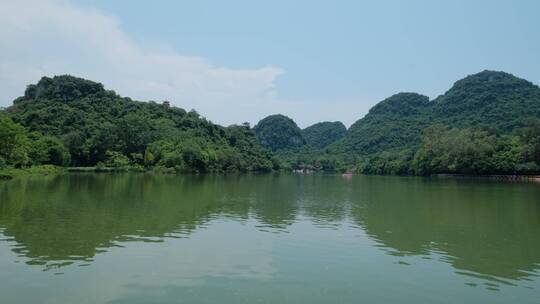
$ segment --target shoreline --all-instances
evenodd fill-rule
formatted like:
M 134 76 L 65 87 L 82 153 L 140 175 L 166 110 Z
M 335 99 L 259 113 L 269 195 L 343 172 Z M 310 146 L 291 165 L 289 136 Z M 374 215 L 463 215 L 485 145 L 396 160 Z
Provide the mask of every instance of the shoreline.
M 44 176 L 57 175 L 63 173 L 66 169 L 63 167 L 59 167 L 51 165 L 41 165 L 39 166 L 35 166 L 27 168 L 6 168 L 0 169 L 0 181 L 4 181 L 9 180 L 20 177 L 31 176 Z
M 507 174 L 509 175 L 493 174 L 472 175 L 466 174 L 436 174 L 437 177 L 442 178 L 475 178 L 495 180 L 500 181 L 523 182 L 533 182 L 540 183 L 540 175 L 515 175 Z
M 246 174 L 253 173 L 257 174 L 274 173 L 283 173 L 285 172 L 293 174 L 341 174 L 340 172 L 335 172 L 315 171 L 308 173 L 303 172 L 301 173 L 295 170 L 283 170 L 266 172 L 256 171 L 247 171 L 249 172 L 235 171 L 205 172 L 184 172 L 178 171 L 172 168 L 165 168 L 155 167 L 151 168 L 135 167 L 61 167 L 50 165 L 42 165 L 26 168 L 8 168 L 0 169 L 0 181 L 5 181 L 20 177 L 35 176 L 46 176 L 57 175 L 65 173 L 149 173 L 178 175 L 207 174 L 224 174 L 237 173 Z M 483 174 L 479 175 L 469 174 L 459 174 L 441 173 L 424 177 L 448 178 L 461 179 L 482 179 L 512 182 L 529 182 L 540 183 L 540 175 L 522 175 L 510 174 L 506 175 L 502 174 Z M 420 177 L 418 175 L 380 175 L 384 176 Z M 356 175 L 364 175 L 368 176 L 373 174 L 352 173 L 348 176 L 352 177 Z

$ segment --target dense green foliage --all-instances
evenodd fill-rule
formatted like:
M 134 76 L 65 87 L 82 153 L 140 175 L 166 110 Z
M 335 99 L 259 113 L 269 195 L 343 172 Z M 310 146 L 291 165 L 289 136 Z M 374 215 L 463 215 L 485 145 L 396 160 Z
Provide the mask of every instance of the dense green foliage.
M 105 169 L 150 168 L 181 172 L 267 171 L 282 168 L 294 170 L 341 171 L 354 169 L 358 172 L 374 174 L 424 174 L 445 173 L 468 174 L 540 174 L 540 88 L 532 83 L 503 72 L 484 71 L 458 81 L 444 94 L 431 101 L 425 96 L 414 93 L 400 93 L 383 100 L 372 108 L 366 116 L 353 124 L 348 131 L 341 122 L 322 122 L 301 130 L 293 120 L 283 115 L 272 115 L 263 119 L 252 129 L 247 124 L 224 127 L 211 123 L 195 112 L 152 102 L 141 102 L 118 96 L 114 91 L 105 90 L 101 84 L 70 76 L 43 77 L 37 84 L 28 86 L 24 96 L 17 98 L 12 106 L 0 112 L 0 168 L 23 168 L 40 165 L 88 167 L 92 166 Z
M 35 166 L 24 168 L 18 168 L 10 167 L 0 168 L 0 180 L 7 180 L 18 177 L 27 176 L 39 176 L 56 175 L 64 171 L 64 168 L 52 165 L 33 165 Z
M 383 100 L 372 108 L 366 116 L 353 124 L 347 132 L 345 137 L 322 149 L 298 149 L 279 156 L 294 168 L 320 168 L 321 159 L 330 160 L 339 165 L 335 169 L 354 169 L 359 172 L 371 174 L 421 174 L 444 173 L 469 174 L 540 174 L 538 154 L 538 123 L 536 119 L 540 118 L 540 88 L 532 83 L 503 72 L 484 71 L 456 82 L 452 88 L 431 102 L 428 97 L 413 93 L 400 93 Z
M 438 125 L 426 129 L 422 143 L 416 154 L 412 164 L 416 173 L 427 174 L 434 172 L 470 174 L 486 174 L 490 173 L 511 174 L 528 174 L 538 172 L 540 159 L 530 152 L 535 151 L 540 135 L 539 121 L 533 121 L 530 126 L 522 130 L 515 135 L 496 135 L 492 130 L 480 128 L 470 129 L 448 129 L 442 126 Z
M 21 167 L 36 164 L 51 164 L 65 166 L 161 167 L 172 168 L 178 171 L 202 172 L 235 170 L 242 171 L 267 171 L 277 166 L 270 153 L 259 145 L 252 130 L 247 125 L 224 127 L 212 123 L 201 117 L 194 111 L 187 112 L 182 109 L 150 102 L 140 102 L 119 96 L 113 91 L 105 90 L 101 84 L 70 76 L 57 76 L 52 78 L 44 77 L 35 85 L 28 86 L 24 96 L 17 98 L 12 106 L 5 110 L 5 117 L 0 122 L 0 156 L 7 165 Z
M 510 132 L 517 128 L 525 127 L 530 118 L 540 118 L 540 88 L 528 81 L 503 72 L 483 71 L 458 81 L 443 95 L 435 99 L 433 112 L 434 122 L 443 124 L 458 128 L 464 128 L 482 126 L 494 127 L 503 132 Z
M 280 151 L 276 152 L 276 157 L 279 159 L 280 165 L 283 169 L 290 170 L 300 170 L 308 172 L 313 171 L 336 172 L 346 171 L 347 167 L 341 155 L 333 153 L 326 149 L 317 150 L 307 145 L 298 148 Z
M 340 153 L 353 154 L 370 154 L 376 152 L 385 151 L 398 148 L 411 147 L 420 140 L 422 129 L 428 126 L 430 122 L 430 113 L 432 106 L 428 97 L 414 93 L 399 93 L 388 98 L 382 101 L 373 107 L 366 116 L 355 123 L 349 129 L 347 135 L 343 140 L 335 144 L 333 148 Z
M 420 174 L 443 173 L 478 174 L 534 174 L 539 172 L 537 159 L 533 156 L 536 138 L 534 118 L 540 118 L 540 88 L 527 81 L 503 72 L 484 71 L 456 82 L 452 88 L 443 95 L 430 102 L 427 97 L 412 93 L 400 93 L 385 100 L 373 107 L 366 116 L 352 125 L 345 138 L 331 146 L 332 152 L 341 155 L 348 165 L 356 168 L 358 172 L 377 174 Z
M 424 132 L 420 146 L 415 150 L 404 150 L 397 152 L 384 151 L 384 152 L 365 157 L 359 162 L 356 169 L 360 172 L 374 174 L 415 174 L 424 175 L 436 173 L 463 174 L 537 174 L 540 170 L 540 120 L 535 120 L 530 122 L 528 127 L 516 130 L 513 134 L 501 134 L 492 129 L 483 127 L 462 129 L 452 128 L 442 125 L 429 126 Z
M 422 130 L 430 125 L 442 124 L 457 128 L 465 128 L 487 126 L 496 128 L 502 132 L 508 133 L 525 126 L 528 119 L 540 116 L 540 89 L 531 83 L 503 72 L 484 71 L 470 76 L 456 82 L 452 88 L 443 95 L 430 102 L 427 97 L 413 93 L 401 93 L 384 100 L 372 108 L 366 116 L 352 125 L 345 139 L 334 146 L 335 151 L 367 155 L 384 151 L 401 150 L 408 148 L 416 148 L 421 141 Z
M 257 138 L 262 145 L 272 150 L 279 161 L 279 167 L 288 170 L 327 171 L 341 171 L 346 169 L 339 155 L 335 155 L 325 148 L 329 144 L 344 137 L 346 130 L 345 126 L 340 122 L 322 122 L 301 130 L 291 118 L 278 114 L 269 116 L 261 120 L 254 128 Z
M 4 167 L 10 164 L 18 166 L 22 166 L 28 164 L 30 161 L 28 154 L 31 147 L 31 143 L 24 128 L 20 125 L 16 124 L 9 118 L 4 115 L 0 115 L 0 166 Z
M 306 128 L 302 130 L 302 134 L 307 144 L 314 148 L 318 149 L 322 149 L 332 143 L 345 137 L 347 130 L 344 124 L 340 122 L 320 122 Z
M 271 115 L 261 120 L 254 128 L 255 133 L 259 141 L 263 146 L 272 150 L 273 151 L 277 151 L 297 148 L 302 146 L 305 144 L 305 140 L 302 135 L 300 129 L 292 119 L 286 116 L 279 114 Z

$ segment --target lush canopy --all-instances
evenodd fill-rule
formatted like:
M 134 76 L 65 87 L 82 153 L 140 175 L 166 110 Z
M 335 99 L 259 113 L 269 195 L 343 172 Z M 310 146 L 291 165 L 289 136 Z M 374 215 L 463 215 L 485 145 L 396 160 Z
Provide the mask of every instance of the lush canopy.
M 194 171 L 199 172 L 237 170 L 244 171 L 253 170 L 270 171 L 274 165 L 271 154 L 259 145 L 252 130 L 248 125 L 224 127 L 212 123 L 201 117 L 194 111 L 187 112 L 182 109 L 152 102 L 140 102 L 119 96 L 113 91 L 105 90 L 102 84 L 66 75 L 51 78 L 43 77 L 37 84 L 28 86 L 24 96 L 16 99 L 14 105 L 5 110 L 7 117 L 2 120 L 0 129 L 3 150 L 1 154 L 7 163 L 16 166 L 24 166 L 33 163 L 80 166 L 137 166 L 174 168 L 179 171 Z
M 273 151 L 277 151 L 295 148 L 303 146 L 305 144 L 305 140 L 302 135 L 300 129 L 292 119 L 286 116 L 280 114 L 276 114 L 267 117 L 261 120 L 254 128 L 255 133 L 259 141 L 263 146 L 272 150 Z
M 535 174 L 540 172 L 538 158 L 534 156 L 537 152 L 538 132 L 538 120 L 540 116 L 540 88 L 532 83 L 504 72 L 484 71 L 460 80 L 446 93 L 431 101 L 425 96 L 414 93 L 400 93 L 383 100 L 372 108 L 367 115 L 353 124 L 346 133 L 345 137 L 321 149 L 298 149 L 280 157 L 295 167 L 320 168 L 321 158 L 326 160 L 330 159 L 339 164 L 339 168 L 355 169 L 360 172 L 375 174 L 421 174 L 444 173 L 485 174 Z
M 43 164 L 62 166 L 85 166 L 159 168 L 183 172 L 264 171 L 281 168 L 333 171 L 351 169 L 364 173 L 383 174 L 423 174 L 446 173 L 481 174 L 540 174 L 540 88 L 532 83 L 503 72 L 484 71 L 458 81 L 444 94 L 431 101 L 425 96 L 414 93 L 399 93 L 380 102 L 347 130 L 341 122 L 322 122 L 301 130 L 292 119 L 283 115 L 272 115 L 263 119 L 252 129 L 247 124 L 224 127 L 209 122 L 194 111 L 189 111 L 163 104 L 135 101 L 105 89 L 102 84 L 68 75 L 42 78 L 37 84 L 29 85 L 23 96 L 16 99 L 11 107 L 0 111 L 0 167 L 24 167 Z
M 321 149 L 336 141 L 346 136 L 347 130 L 344 124 L 340 122 L 320 122 L 306 128 L 302 130 L 302 134 L 307 144 L 316 149 Z

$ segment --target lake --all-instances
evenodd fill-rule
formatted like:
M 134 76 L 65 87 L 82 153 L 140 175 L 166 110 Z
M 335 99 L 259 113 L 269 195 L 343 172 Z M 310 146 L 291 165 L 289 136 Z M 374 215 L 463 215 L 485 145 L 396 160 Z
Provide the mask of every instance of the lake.
M 123 174 L 69 174 L 52 177 L 23 178 L 0 183 L 0 303 L 385 303 L 540 303 L 540 185 L 467 179 L 359 176 L 348 178 L 336 175 L 241 175 L 175 176 L 127 173 Z

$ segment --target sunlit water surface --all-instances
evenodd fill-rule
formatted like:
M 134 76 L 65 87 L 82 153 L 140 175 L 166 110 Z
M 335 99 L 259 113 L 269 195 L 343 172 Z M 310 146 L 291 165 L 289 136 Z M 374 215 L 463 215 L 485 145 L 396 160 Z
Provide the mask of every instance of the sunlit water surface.
M 21 179 L 0 183 L 0 303 L 395 303 L 540 303 L 540 185 L 471 180 L 355 176 L 351 178 L 325 175 L 163 176 L 138 174 L 71 174 L 62 176 Z

